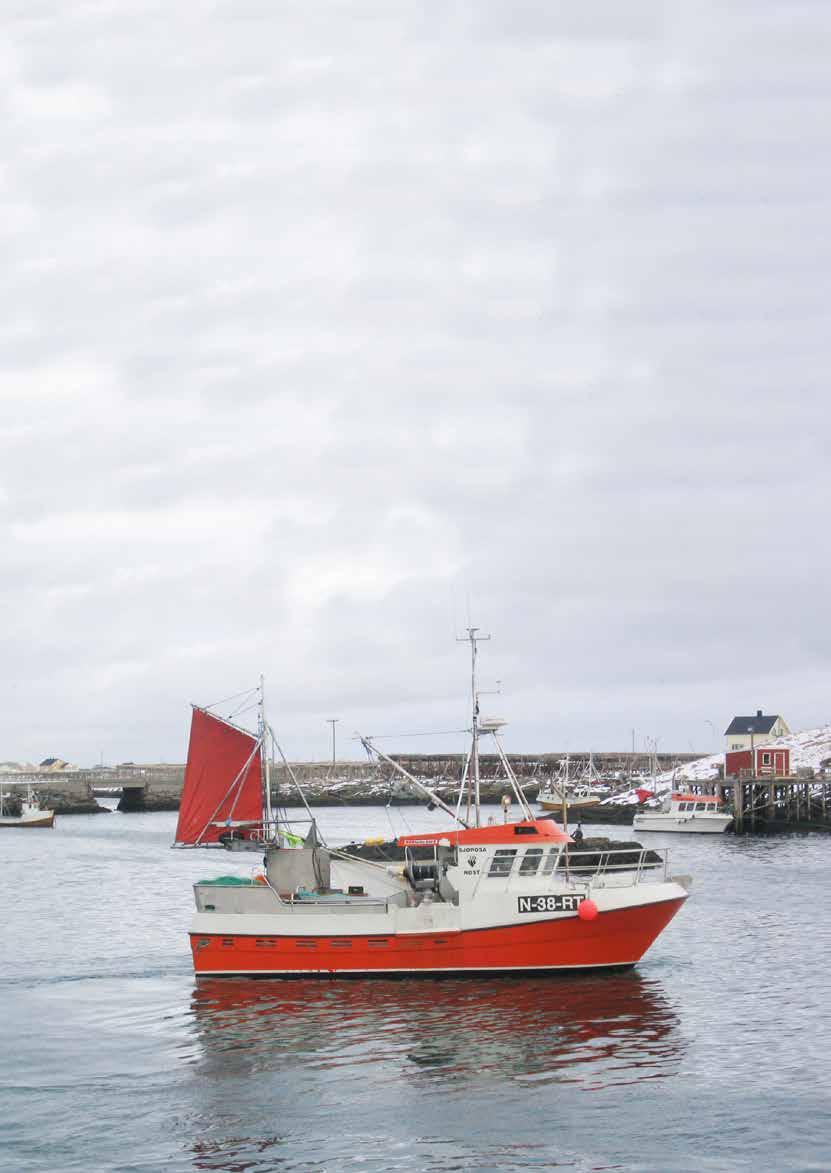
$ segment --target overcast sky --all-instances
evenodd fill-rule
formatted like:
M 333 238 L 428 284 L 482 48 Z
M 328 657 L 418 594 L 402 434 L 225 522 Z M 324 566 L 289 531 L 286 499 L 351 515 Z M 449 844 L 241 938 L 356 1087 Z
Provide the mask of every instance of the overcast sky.
M 184 760 L 191 702 L 208 703 L 266 677 L 270 713 L 290 757 L 326 757 L 333 716 L 346 754 L 358 756 L 350 734 L 460 729 L 468 714 L 466 648 L 453 642 L 470 617 L 494 638 L 482 651 L 482 686 L 503 681 L 503 695 L 482 705 L 507 717 L 509 750 L 616 749 L 657 736 L 662 750 L 714 749 L 732 715 L 764 708 L 799 728 L 831 720 L 829 590 L 829 189 L 831 177 L 831 8 L 819 0 L 435 3 L 115 0 L 7 0 L 2 9 L 0 553 L 0 759 Z M 461 737 L 384 743 L 393 749 L 461 748 Z

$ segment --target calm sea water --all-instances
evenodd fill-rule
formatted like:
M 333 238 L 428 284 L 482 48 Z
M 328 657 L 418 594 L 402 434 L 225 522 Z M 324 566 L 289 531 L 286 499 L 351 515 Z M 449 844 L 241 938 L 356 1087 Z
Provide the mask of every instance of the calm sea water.
M 13 1171 L 346 1170 L 828 1170 L 831 1164 L 830 838 L 807 836 L 766 839 L 649 837 L 650 842 L 671 844 L 674 869 L 695 875 L 692 898 L 637 969 L 626 975 L 521 980 L 202 982 L 193 979 L 187 940 L 192 880 L 221 872 L 245 873 L 256 858 L 169 850 L 176 815 L 112 815 L 61 817 L 53 831 L 1 831 L 3 948 L 0 963 L 3 1033 L 0 1067 L 0 1169 Z M 375 833 L 442 826 L 440 811 L 331 808 L 318 813 L 332 843 Z M 611 837 L 627 837 L 627 828 L 609 828 Z

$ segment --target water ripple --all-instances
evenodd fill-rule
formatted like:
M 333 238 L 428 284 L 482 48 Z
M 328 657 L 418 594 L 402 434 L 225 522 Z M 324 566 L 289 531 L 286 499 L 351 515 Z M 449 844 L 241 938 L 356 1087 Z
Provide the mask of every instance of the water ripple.
M 0 1167 L 18 1172 L 191 1173 L 195 1170 L 424 1171 L 544 1169 L 735 1173 L 774 1167 L 783 1170 L 825 1170 L 831 1125 L 826 1088 L 831 1021 L 823 977 L 831 947 L 826 877 L 831 840 L 818 836 L 671 844 L 674 869 L 695 875 L 691 899 L 635 972 L 581 978 L 378 981 L 194 981 L 187 942 L 191 882 L 212 870 L 205 857 L 174 855 L 167 849 L 176 815 L 62 819 L 49 837 L 4 840 L 4 890 L 16 894 L 4 907 L 4 948 L 0 964 L 5 1044 L 0 1065 Z M 335 811 L 349 838 L 359 815 Z M 361 811 L 359 820 L 385 819 L 384 812 Z

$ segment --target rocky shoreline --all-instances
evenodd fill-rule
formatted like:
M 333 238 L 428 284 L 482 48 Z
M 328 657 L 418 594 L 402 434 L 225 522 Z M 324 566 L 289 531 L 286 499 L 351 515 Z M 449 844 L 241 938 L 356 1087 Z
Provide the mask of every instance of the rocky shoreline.
M 304 783 L 305 800 L 311 808 L 339 806 L 350 807 L 375 807 L 380 806 L 423 807 L 428 804 L 424 797 L 400 793 L 390 796 L 389 788 L 363 779 L 329 786 L 324 783 Z M 113 808 L 99 803 L 93 794 L 67 793 L 38 787 L 37 796 L 41 806 L 61 816 L 111 813 Z M 174 812 L 179 810 L 179 798 L 171 793 L 155 794 L 151 791 L 124 790 L 120 796 L 112 792 L 112 798 L 118 797 L 117 810 L 122 813 Z M 569 824 L 583 823 L 631 824 L 635 806 L 602 806 L 583 808 L 569 812 Z M 483 805 L 499 808 L 505 791 L 505 785 L 482 784 L 481 799 Z M 280 786 L 274 800 L 288 809 L 303 808 L 296 790 Z M 455 807 L 458 790 L 456 784 L 434 785 L 433 789 L 444 801 Z M 532 806 L 536 803 L 538 785 L 525 788 L 526 797 Z M 561 822 L 560 811 L 540 812 L 542 817 L 552 817 Z M 515 818 L 518 808 L 514 799 L 511 808 Z
M 99 804 L 94 797 L 66 797 L 60 794 L 54 794 L 44 790 L 39 790 L 37 796 L 41 808 L 53 810 L 56 816 L 111 813 L 110 809 Z
M 365 779 L 356 779 L 332 784 L 316 781 L 304 781 L 303 788 L 307 803 L 311 808 L 340 805 L 352 807 L 388 805 L 393 806 L 427 806 L 427 800 L 421 795 L 396 792 L 391 794 L 389 785 Z M 631 825 L 636 808 L 634 804 L 617 806 L 603 805 L 571 809 L 568 815 L 569 823 L 575 826 L 577 822 Z M 508 787 L 503 779 L 497 782 L 483 781 L 480 788 L 482 805 L 499 807 Z M 431 789 L 445 802 L 454 807 L 458 796 L 458 781 L 440 782 L 430 778 Z M 278 791 L 281 804 L 291 808 L 302 805 L 294 789 L 280 786 Z M 536 782 L 522 787 L 527 800 L 533 807 L 536 803 L 540 787 Z M 542 817 L 552 817 L 562 822 L 560 811 L 540 812 Z M 511 794 L 513 817 L 517 817 L 518 805 Z

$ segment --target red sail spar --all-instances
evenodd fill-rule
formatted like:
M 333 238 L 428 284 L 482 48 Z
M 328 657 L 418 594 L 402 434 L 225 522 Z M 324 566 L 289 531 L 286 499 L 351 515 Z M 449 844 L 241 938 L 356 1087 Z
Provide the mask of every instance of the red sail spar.
M 261 770 L 261 754 L 257 738 L 204 710 L 194 706 L 184 783 L 175 838 L 176 844 L 189 845 L 216 843 L 227 826 L 243 823 L 261 824 L 263 817 Z

